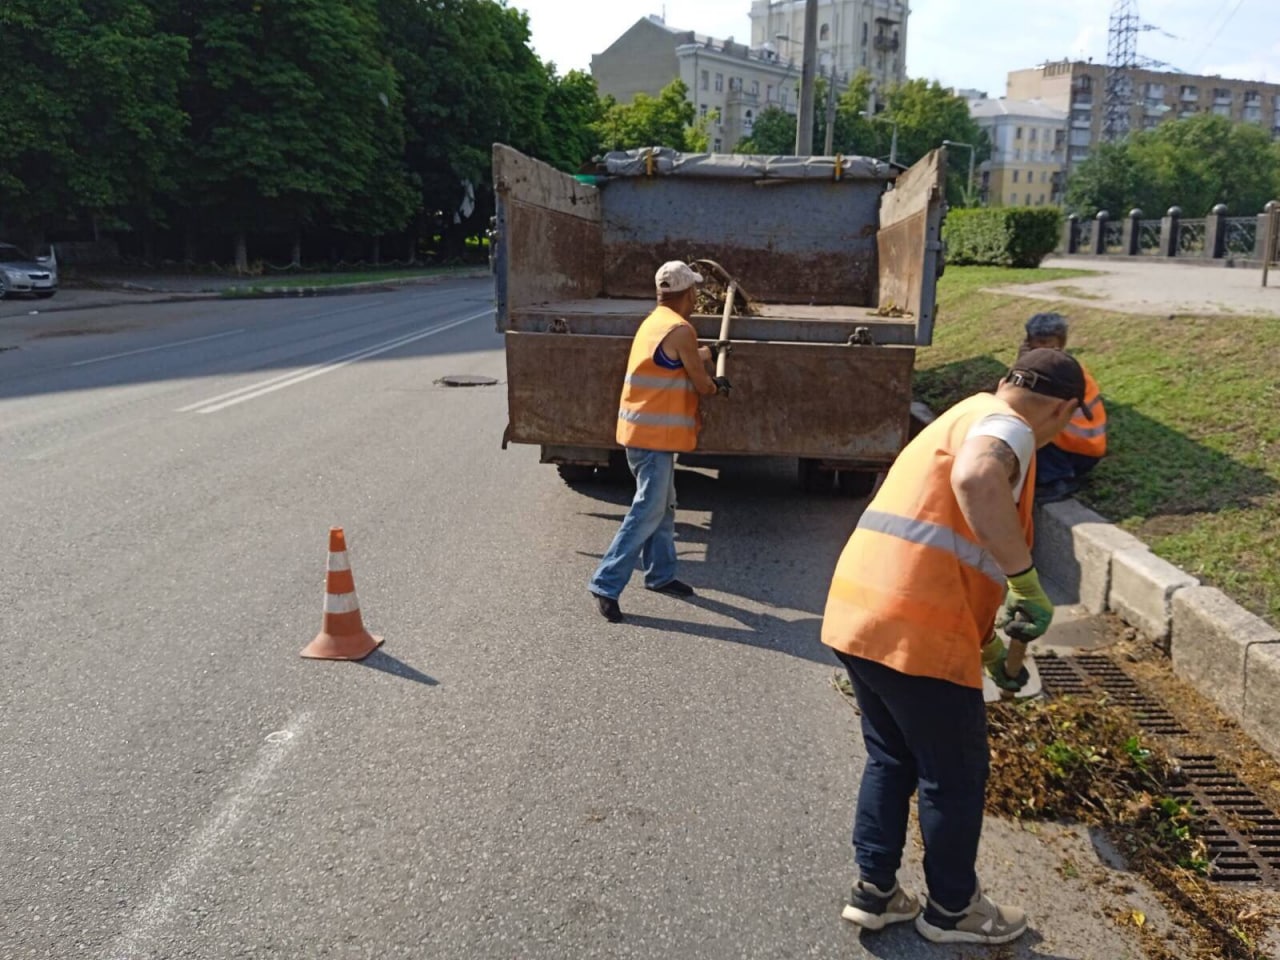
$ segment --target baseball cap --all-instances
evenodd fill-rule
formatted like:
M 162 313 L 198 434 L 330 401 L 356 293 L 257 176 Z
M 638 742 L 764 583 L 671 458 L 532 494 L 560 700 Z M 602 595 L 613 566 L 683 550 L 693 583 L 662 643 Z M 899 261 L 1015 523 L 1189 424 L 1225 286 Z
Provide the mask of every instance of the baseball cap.
M 1088 419 L 1092 417 L 1085 403 L 1086 384 L 1083 370 L 1077 361 L 1064 351 L 1051 348 L 1039 348 L 1024 351 L 1016 360 L 1005 379 L 1007 383 L 1026 389 L 1038 394 L 1063 399 L 1073 399 L 1077 401 L 1084 416 Z
M 663 264 L 656 272 L 655 281 L 658 290 L 662 292 L 678 293 L 703 283 L 704 278 L 685 263 L 681 261 L 670 261 Z
M 1025 327 L 1028 338 L 1053 337 L 1066 337 L 1068 330 L 1068 320 L 1061 313 L 1039 313 L 1031 317 L 1027 322 Z

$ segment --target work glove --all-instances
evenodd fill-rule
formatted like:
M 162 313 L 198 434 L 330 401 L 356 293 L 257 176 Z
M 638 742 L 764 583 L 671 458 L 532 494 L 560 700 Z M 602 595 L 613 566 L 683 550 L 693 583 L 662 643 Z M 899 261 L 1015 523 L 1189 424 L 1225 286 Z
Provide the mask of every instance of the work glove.
M 721 354 L 728 356 L 732 351 L 732 346 L 731 341 L 726 340 L 717 341 L 712 345 L 711 350 L 713 360 L 718 359 Z
M 993 632 L 990 638 L 982 648 L 982 658 L 984 669 L 998 688 L 1015 693 L 1029 681 L 1029 671 L 1024 665 L 1017 677 L 1010 677 L 1005 670 L 1007 652 L 1007 648 L 1002 639 Z
M 727 397 L 730 395 L 731 385 L 727 377 L 721 376 L 712 378 L 717 388 L 717 394 Z
M 1024 572 L 1008 578 L 1008 588 L 1004 605 L 997 618 L 996 626 L 1000 628 L 1012 639 L 1029 642 L 1043 636 L 1053 619 L 1054 606 L 1045 593 L 1036 570 L 1033 566 Z

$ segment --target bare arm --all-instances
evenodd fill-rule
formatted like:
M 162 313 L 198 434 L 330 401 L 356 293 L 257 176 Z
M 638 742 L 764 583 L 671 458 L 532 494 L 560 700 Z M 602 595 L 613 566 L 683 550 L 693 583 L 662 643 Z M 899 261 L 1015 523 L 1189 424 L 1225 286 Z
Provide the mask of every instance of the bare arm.
M 679 358 L 695 389 L 700 395 L 711 395 L 717 393 L 717 388 L 706 368 L 702 353 L 707 348 L 699 348 L 695 332 L 689 327 L 681 326 L 669 333 L 662 343 L 663 351 Z
M 993 556 L 1007 575 L 1021 573 L 1033 565 L 1012 493 L 1020 472 L 1017 456 L 1004 441 L 988 436 L 978 436 L 965 441 L 954 462 L 951 474 L 951 484 L 962 513 L 981 543 Z

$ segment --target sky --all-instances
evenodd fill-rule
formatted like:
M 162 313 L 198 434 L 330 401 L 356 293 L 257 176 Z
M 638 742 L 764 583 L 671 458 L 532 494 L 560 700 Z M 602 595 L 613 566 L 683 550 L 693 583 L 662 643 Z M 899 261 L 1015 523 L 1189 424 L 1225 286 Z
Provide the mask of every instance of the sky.
M 1077 0 L 1049 5 L 1036 0 L 981 0 L 976 4 L 951 0 L 914 0 L 911 5 L 907 49 L 908 76 L 936 79 L 949 87 L 976 88 L 996 97 L 1004 94 L 1007 71 L 1065 57 L 1106 61 L 1108 21 L 1113 0 Z M 1184 72 L 1280 83 L 1280 11 L 1275 0 L 1139 0 L 1138 9 L 1143 22 L 1159 28 L 1139 34 L 1138 54 L 1164 62 Z M 662 0 L 607 0 L 583 6 L 569 0 L 508 0 L 509 5 L 529 13 L 534 48 L 543 59 L 554 61 L 562 73 L 573 68 L 589 70 L 591 54 L 602 52 L 640 17 L 664 12 Z M 750 42 L 749 0 L 669 0 L 665 5 L 668 24 L 718 37 Z

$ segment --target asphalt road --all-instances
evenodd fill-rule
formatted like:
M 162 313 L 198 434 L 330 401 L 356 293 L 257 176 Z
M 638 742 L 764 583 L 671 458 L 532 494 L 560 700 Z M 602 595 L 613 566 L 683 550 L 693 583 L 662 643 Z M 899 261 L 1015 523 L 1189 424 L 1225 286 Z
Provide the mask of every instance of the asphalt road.
M 0 396 L 0 485 L 7 559 L 0 606 L 0 958 L 458 957 L 986 957 L 987 951 L 929 947 L 908 927 L 862 938 L 838 917 L 850 878 L 849 822 L 861 758 L 854 711 L 830 686 L 834 666 L 816 638 L 828 577 L 861 503 L 798 493 L 790 465 L 766 462 L 679 471 L 681 573 L 700 590 L 690 603 L 631 589 L 622 598 L 631 623 L 609 627 L 595 613 L 584 584 L 626 508 L 620 489 L 569 490 L 531 448 L 500 449 L 506 403 L 504 387 L 448 388 L 435 383 L 446 374 L 505 374 L 485 282 L 457 281 L 390 294 L 310 300 L 159 305 L 0 321 Z M 989 889 L 1030 909 L 1035 930 L 1005 958 L 1138 957 L 1136 940 L 1110 919 L 1131 900 L 1158 925 L 1161 911 L 1141 888 L 1119 899 L 1087 836 L 1050 828 L 1036 836 L 990 822 L 981 865 Z M 297 657 L 319 626 L 328 528 L 345 526 L 365 623 L 387 641 L 365 664 L 319 663 Z M 1064 857 L 1088 866 L 1076 880 L 1059 874 Z M 903 876 L 919 888 L 919 850 Z

